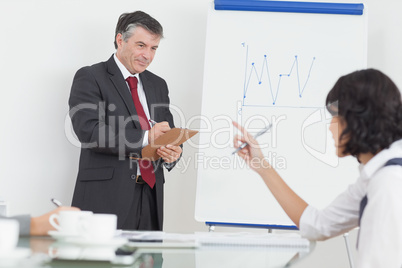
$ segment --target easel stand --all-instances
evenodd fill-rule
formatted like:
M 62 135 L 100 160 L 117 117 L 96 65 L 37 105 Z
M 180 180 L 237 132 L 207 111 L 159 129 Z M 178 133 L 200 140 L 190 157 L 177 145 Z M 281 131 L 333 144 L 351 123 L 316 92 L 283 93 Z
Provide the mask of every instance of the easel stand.
M 349 243 L 349 233 L 344 233 L 343 235 L 345 242 L 346 249 L 347 251 L 348 257 L 350 268 L 354 268 L 353 259 L 352 257 L 350 248 Z
M 210 232 L 214 232 L 215 230 L 215 225 L 209 225 L 208 231 Z M 268 233 L 273 233 L 273 229 L 268 229 Z
M 236 223 L 213 222 L 205 222 L 208 227 L 209 232 L 213 232 L 214 231 L 216 226 L 227 227 L 249 228 L 266 229 L 267 229 L 269 233 L 273 233 L 272 232 L 273 229 L 284 230 L 297 230 L 299 229 L 295 226 L 289 225 L 290 226 L 284 225 L 272 225 L 256 224 Z

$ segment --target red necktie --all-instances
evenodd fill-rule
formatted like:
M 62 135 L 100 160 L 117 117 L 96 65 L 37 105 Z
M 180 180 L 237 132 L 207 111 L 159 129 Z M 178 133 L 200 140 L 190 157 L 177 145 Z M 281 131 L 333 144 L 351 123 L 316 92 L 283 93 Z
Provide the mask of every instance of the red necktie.
M 137 113 L 142 130 L 150 130 L 150 126 L 148 122 L 147 117 L 138 96 L 137 86 L 138 78 L 129 76 L 126 80 L 129 86 Z M 151 161 L 147 160 L 138 160 L 142 178 L 152 189 L 155 184 L 155 176 L 153 166 Z M 143 137 L 146 138 L 148 137 Z

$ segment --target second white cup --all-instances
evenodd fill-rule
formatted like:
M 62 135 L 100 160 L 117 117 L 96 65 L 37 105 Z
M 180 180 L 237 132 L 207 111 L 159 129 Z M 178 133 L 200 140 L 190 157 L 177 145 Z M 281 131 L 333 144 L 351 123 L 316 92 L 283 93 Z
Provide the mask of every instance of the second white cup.
M 117 216 L 113 214 L 100 214 L 94 213 L 82 226 L 82 231 L 83 236 L 89 240 L 98 241 L 109 241 L 115 236 L 117 228 Z

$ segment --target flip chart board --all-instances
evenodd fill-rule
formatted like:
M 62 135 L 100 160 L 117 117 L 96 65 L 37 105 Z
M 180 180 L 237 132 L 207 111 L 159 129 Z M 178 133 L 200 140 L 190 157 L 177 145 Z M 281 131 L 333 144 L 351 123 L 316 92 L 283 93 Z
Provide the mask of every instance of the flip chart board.
M 325 207 L 352 182 L 358 177 L 358 163 L 351 157 L 339 159 L 336 155 L 332 136 L 328 129 L 331 118 L 325 109 L 325 97 L 339 77 L 356 70 L 366 68 L 367 62 L 367 12 L 363 4 L 339 4 L 271 1 L 216 1 L 210 6 L 208 21 L 205 58 L 200 145 L 197 160 L 198 170 L 195 215 L 196 220 L 205 222 L 289 228 L 296 228 L 274 198 L 260 177 L 245 164 L 237 155 L 233 155 L 233 138 L 237 131 L 233 129 L 231 121 L 236 121 L 255 134 L 270 123 L 274 126 L 269 132 L 258 138 L 265 157 L 276 169 L 290 187 L 310 204 L 319 208 Z M 267 9 L 264 3 L 275 6 Z

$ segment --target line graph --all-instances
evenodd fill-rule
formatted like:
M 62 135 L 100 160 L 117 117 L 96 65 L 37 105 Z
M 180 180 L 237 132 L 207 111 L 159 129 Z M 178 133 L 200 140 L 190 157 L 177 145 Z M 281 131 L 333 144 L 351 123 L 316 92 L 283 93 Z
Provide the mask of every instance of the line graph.
M 292 78 L 296 79 L 296 84 L 297 91 L 294 90 L 300 99 L 302 98 L 308 86 L 316 58 L 315 56 L 312 57 L 309 65 L 307 74 L 302 78 L 299 66 L 299 56 L 295 55 L 293 60 L 290 65 L 289 71 L 276 73 L 278 74 L 273 76 L 277 78 L 277 83 L 275 84 L 272 78 L 272 73 L 269 59 L 267 55 L 263 55 L 262 65 L 259 69 L 253 61 L 250 65 L 248 62 L 249 58 L 248 44 L 247 47 L 244 42 L 242 44 L 246 49 L 245 67 L 242 106 L 265 106 L 269 107 L 276 106 L 281 103 L 279 98 L 280 92 L 284 90 L 282 86 L 283 79 Z M 264 90 L 268 91 L 271 98 L 271 105 L 253 105 L 253 102 L 246 102 L 247 95 L 252 90 L 250 82 L 256 80 L 259 86 L 267 84 L 265 85 Z M 287 97 L 282 94 L 282 98 Z M 287 101 L 283 101 L 282 104 L 286 102 Z

